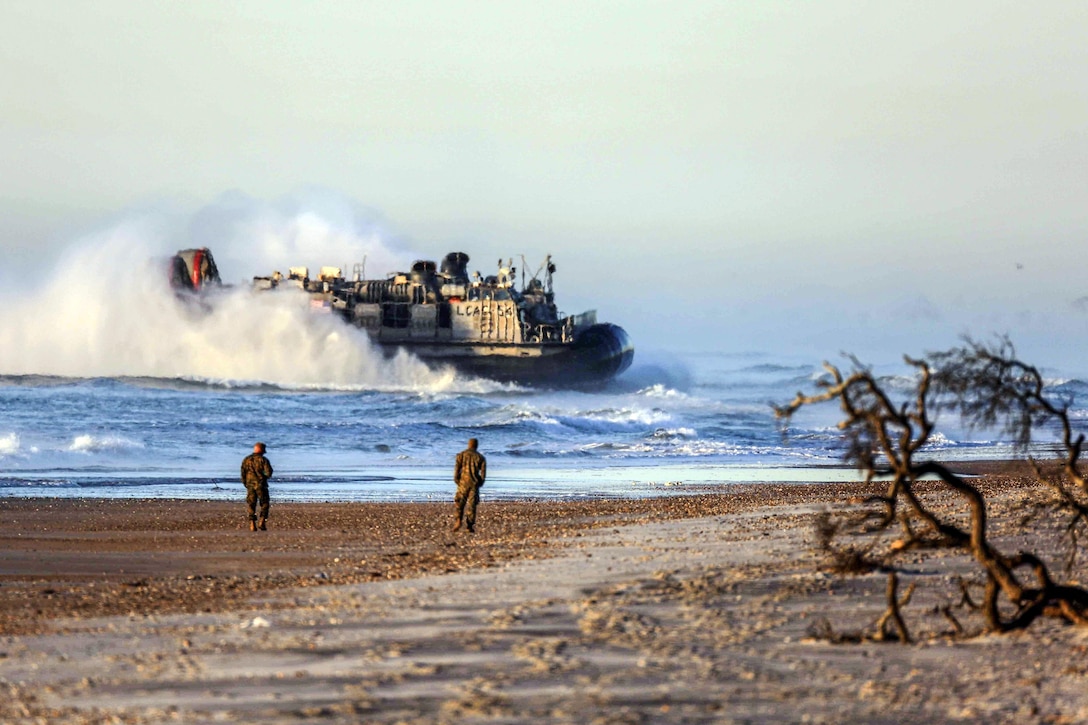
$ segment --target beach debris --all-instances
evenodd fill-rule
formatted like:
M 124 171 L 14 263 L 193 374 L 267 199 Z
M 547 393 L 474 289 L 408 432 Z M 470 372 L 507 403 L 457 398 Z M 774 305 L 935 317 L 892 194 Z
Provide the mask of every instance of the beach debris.
M 267 619 L 260 616 L 256 616 L 251 620 L 244 622 L 240 625 L 240 628 L 245 629 L 266 628 L 271 627 L 271 622 Z
M 843 573 L 884 572 L 887 576 L 886 596 L 888 608 L 867 640 L 913 642 L 902 615 L 917 582 L 912 582 L 901 599 L 897 594 L 900 577 L 918 575 L 906 556 L 946 549 L 967 556 L 977 570 L 982 597 L 976 602 L 961 583 L 959 603 L 938 608 L 954 629 L 936 636 L 971 636 L 951 610 L 958 607 L 981 616 L 983 624 L 974 634 L 1024 630 L 1041 617 L 1054 617 L 1077 625 L 1088 625 L 1088 590 L 1070 577 L 1088 531 L 1088 477 L 1080 458 L 1086 435 L 1075 430 L 1067 394 L 1051 390 L 1039 369 L 1021 361 L 1008 337 L 999 337 L 993 344 L 966 339 L 962 346 L 903 360 L 914 370 L 902 402 L 894 399 L 905 378 L 884 378 L 851 356 L 848 372 L 825 362 L 826 376 L 816 381 L 816 394 L 798 393 L 792 402 L 774 408 L 784 433 L 793 415 L 803 407 L 830 401 L 838 402 L 844 417 L 838 425 L 845 441 L 845 459 L 864 472 L 867 484 L 885 483 L 885 489 L 849 503 L 839 519 L 818 518 L 818 545 L 837 555 L 837 569 Z M 1043 514 L 1066 520 L 1054 534 L 1058 556 L 1064 557 L 1065 582 L 1047 560 L 1047 552 L 1004 553 L 995 543 L 987 491 L 943 461 L 922 457 L 941 436 L 936 430 L 937 413 L 958 413 L 967 429 L 1005 431 L 1015 442 L 1035 480 L 1025 477 L 1024 495 L 1036 498 L 1013 527 L 1015 533 L 1033 531 Z M 1037 431 L 1057 432 L 1056 457 L 1044 465 L 1027 452 Z M 835 549 L 832 539 L 870 537 L 869 545 Z M 950 494 L 956 505 L 941 507 L 932 499 L 932 491 Z M 902 530 L 899 537 L 887 542 L 893 526 Z

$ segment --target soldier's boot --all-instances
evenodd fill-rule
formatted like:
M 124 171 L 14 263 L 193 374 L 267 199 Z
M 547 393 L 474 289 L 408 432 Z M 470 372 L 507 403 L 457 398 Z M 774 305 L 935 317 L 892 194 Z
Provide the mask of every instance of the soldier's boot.
M 259 520 L 257 526 L 261 531 L 267 530 L 266 521 L 268 520 L 262 516 Z
M 257 523 L 255 519 L 250 519 L 249 526 L 250 530 L 252 531 L 256 531 L 257 529 Z
M 474 523 L 468 523 L 466 527 L 466 528 L 469 533 L 475 533 L 475 527 Z
M 460 530 L 462 523 L 460 519 L 459 518 L 451 530 L 456 531 Z

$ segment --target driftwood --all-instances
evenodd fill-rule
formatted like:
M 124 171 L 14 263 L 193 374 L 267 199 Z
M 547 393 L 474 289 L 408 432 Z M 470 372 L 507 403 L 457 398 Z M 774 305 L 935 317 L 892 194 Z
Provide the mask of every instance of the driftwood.
M 1029 458 L 1035 476 L 1054 493 L 1049 506 L 1067 516 L 1065 573 L 1071 572 L 1088 519 L 1088 490 L 1080 458 L 1085 437 L 1075 431 L 1068 412 L 1069 402 L 1055 399 L 1048 391 L 1039 370 L 1018 360 L 1011 342 L 1004 337 L 989 345 L 966 339 L 964 345 L 918 359 L 904 357 L 917 374 L 910 399 L 897 404 L 888 393 L 888 385 L 853 357 L 848 373 L 825 362 L 828 375 L 817 382 L 816 394 L 798 393 L 792 402 L 774 409 L 784 431 L 791 417 L 802 407 L 835 400 L 844 414 L 839 426 L 846 444 L 845 458 L 859 467 L 868 483 L 888 479 L 884 494 L 850 502 L 850 514 L 841 520 L 817 522 L 821 547 L 838 557 L 838 570 L 860 572 L 877 568 L 889 572 L 887 590 L 888 608 L 872 638 L 912 641 L 901 611 L 912 594 L 899 599 L 896 559 L 904 551 L 924 547 L 954 549 L 971 555 L 985 583 L 981 602 L 974 604 L 963 584 L 960 606 L 969 605 L 983 614 L 987 631 L 1002 632 L 1025 629 L 1041 616 L 1054 616 L 1075 624 L 1088 624 L 1088 590 L 1058 580 L 1040 552 L 1001 552 L 988 537 L 987 501 L 978 488 L 942 463 L 924 458 L 919 452 L 931 440 L 937 411 L 957 412 L 969 426 L 1002 430 L 1026 451 L 1034 432 L 1044 426 L 1058 431 L 1057 460 L 1045 463 Z M 899 537 L 876 562 L 871 548 L 835 548 L 830 541 L 846 526 L 854 533 L 884 534 L 899 526 Z M 962 501 L 968 523 L 926 505 L 919 493 L 921 479 L 935 481 Z M 963 628 L 949 606 L 940 609 L 958 635 Z

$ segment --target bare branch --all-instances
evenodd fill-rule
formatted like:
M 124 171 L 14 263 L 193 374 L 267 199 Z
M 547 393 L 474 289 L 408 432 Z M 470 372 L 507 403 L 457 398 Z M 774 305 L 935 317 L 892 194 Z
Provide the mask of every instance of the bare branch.
M 853 501 L 857 517 L 823 521 L 821 548 L 836 555 L 840 571 L 871 571 L 870 547 L 834 547 L 833 539 L 846 533 L 878 535 L 898 520 L 904 536 L 893 543 L 881 566 L 890 569 L 887 589 L 888 607 L 878 626 L 878 636 L 911 641 L 901 610 L 910 597 L 913 586 L 902 601 L 897 598 L 898 576 L 891 560 L 903 551 L 927 545 L 958 550 L 971 555 L 987 582 L 981 604 L 974 604 L 962 580 L 960 605 L 981 611 L 992 632 L 1026 628 L 1039 616 L 1056 616 L 1078 624 L 1088 622 L 1088 591 L 1074 585 L 1057 583 L 1042 557 L 1029 551 L 1006 556 L 989 540 L 987 500 L 974 485 L 938 461 L 917 459 L 934 433 L 934 413 L 944 410 L 958 413 L 968 427 L 1001 430 L 1026 451 L 1036 430 L 1045 425 L 1058 432 L 1060 457 L 1054 473 L 1047 474 L 1038 462 L 1030 460 L 1036 478 L 1053 492 L 1052 507 L 1070 514 L 1064 537 L 1070 548 L 1065 567 L 1068 574 L 1079 549 L 1080 533 L 1088 528 L 1088 487 L 1079 460 L 1086 437 L 1075 430 L 1068 412 L 1070 401 L 1051 397 L 1040 370 L 1017 359 L 1012 342 L 1003 337 L 988 345 L 967 338 L 961 346 L 919 358 L 903 358 L 917 375 L 913 394 L 898 403 L 888 394 L 888 385 L 852 356 L 849 374 L 825 362 L 826 377 L 818 381 L 816 394 L 798 393 L 792 402 L 774 409 L 783 430 L 801 407 L 837 400 L 843 416 L 838 425 L 846 445 L 845 459 L 859 467 L 868 483 L 885 474 L 889 482 L 885 495 Z M 946 513 L 926 505 L 919 493 L 919 481 L 927 477 L 962 503 L 969 522 L 966 528 Z M 948 606 L 940 610 L 960 634 L 964 628 Z M 863 504 L 880 503 L 880 515 Z

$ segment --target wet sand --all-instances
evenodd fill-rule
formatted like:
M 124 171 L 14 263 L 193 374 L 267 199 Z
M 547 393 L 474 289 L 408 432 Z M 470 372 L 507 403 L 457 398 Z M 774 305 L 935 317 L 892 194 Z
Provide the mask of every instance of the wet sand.
M 287 503 L 274 505 L 267 531 L 250 532 L 243 504 L 184 500 L 0 499 L 0 634 L 38 633 L 72 625 L 61 620 L 113 615 L 219 611 L 240 607 L 270 607 L 269 594 L 277 589 L 388 580 L 498 566 L 510 560 L 548 557 L 595 529 L 678 518 L 691 518 L 751 510 L 778 502 L 832 499 L 855 487 L 769 486 L 739 486 L 728 494 L 637 500 L 482 502 L 476 534 L 452 531 L 453 504 Z
M 827 573 L 813 544 L 813 517 L 862 492 L 860 485 L 760 485 L 732 487 L 725 493 L 661 499 L 482 503 L 476 535 L 450 531 L 451 504 L 283 504 L 274 506 L 269 532 L 249 532 L 239 505 L 186 501 L 0 500 L 0 693 L 2 722 L 292 722 L 319 717 L 328 722 L 1014 722 L 1073 722 L 1088 719 L 1088 633 L 1046 621 L 1024 634 L 955 639 L 937 609 L 951 579 L 970 570 L 969 562 L 937 552 L 918 552 L 911 575 L 920 586 L 906 613 L 922 644 L 831 644 L 816 633 L 869 628 L 883 612 L 883 575 L 843 579 Z M 1009 466 L 974 467 L 994 471 L 987 478 L 998 535 L 1040 492 Z M 1032 532 L 1043 545 L 1054 532 L 1043 525 Z

